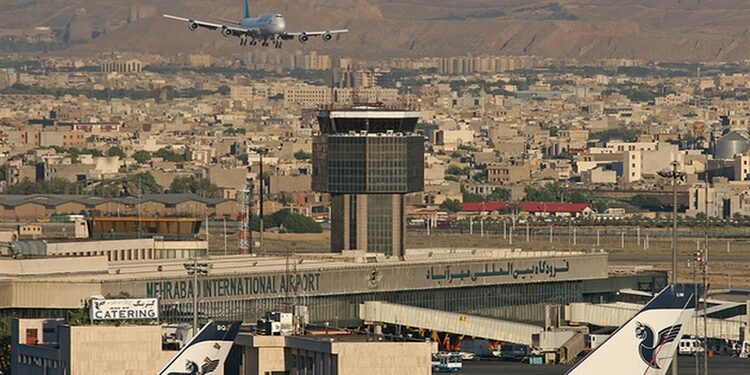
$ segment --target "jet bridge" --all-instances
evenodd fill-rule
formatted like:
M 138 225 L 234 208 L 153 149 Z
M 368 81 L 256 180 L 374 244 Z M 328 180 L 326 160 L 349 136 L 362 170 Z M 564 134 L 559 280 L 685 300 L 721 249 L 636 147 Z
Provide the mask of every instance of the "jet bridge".
M 565 307 L 565 319 L 572 324 L 588 324 L 605 327 L 618 327 L 622 325 L 637 313 L 644 305 L 628 303 L 618 302 L 607 304 L 571 303 Z M 707 320 L 707 332 L 709 337 L 732 340 L 740 340 L 740 333 L 743 328 L 743 321 L 739 318 L 732 320 L 709 318 Z M 703 326 L 703 318 L 701 316 L 696 322 L 693 318 L 685 328 L 684 335 L 695 335 L 700 336 L 704 333 Z M 703 313 L 699 309 L 699 313 Z
M 528 345 L 532 345 L 532 335 L 544 331 L 543 327 L 527 324 L 458 313 L 448 312 L 378 301 L 367 301 L 359 306 L 359 317 L 368 324 L 382 323 L 400 325 L 482 338 L 486 339 L 504 341 Z

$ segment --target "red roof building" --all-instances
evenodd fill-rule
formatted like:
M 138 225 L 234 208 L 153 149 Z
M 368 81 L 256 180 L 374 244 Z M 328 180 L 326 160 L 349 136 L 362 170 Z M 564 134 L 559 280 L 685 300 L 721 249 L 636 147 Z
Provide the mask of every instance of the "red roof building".
M 577 216 L 581 215 L 586 216 L 593 212 L 590 203 L 572 203 L 550 202 L 519 202 L 518 207 L 520 211 L 539 216 L 546 216 L 550 215 L 561 216 Z
M 462 202 L 462 211 L 467 212 L 490 212 L 502 210 L 510 206 L 510 203 L 506 202 Z

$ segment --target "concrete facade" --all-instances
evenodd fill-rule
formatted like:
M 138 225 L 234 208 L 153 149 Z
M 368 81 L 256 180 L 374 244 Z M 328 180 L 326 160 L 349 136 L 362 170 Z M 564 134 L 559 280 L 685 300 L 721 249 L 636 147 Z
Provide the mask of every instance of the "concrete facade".
M 271 373 L 326 375 L 341 375 L 352 374 L 363 375 L 432 374 L 431 355 L 437 351 L 437 344 L 433 342 L 396 342 L 380 341 L 375 337 L 344 335 L 336 335 L 316 337 L 312 336 L 265 336 L 241 334 L 235 343 L 242 347 L 244 360 L 243 375 L 261 375 Z
M 475 249 L 424 249 L 407 251 L 404 261 L 389 260 L 382 255 L 363 252 L 347 252 L 343 255 L 319 254 L 294 257 L 291 267 L 283 257 L 257 257 L 235 256 L 211 258 L 209 276 L 199 279 L 198 300 L 200 310 L 215 318 L 250 319 L 258 312 L 257 304 L 272 305 L 292 296 L 318 299 L 331 298 L 344 300 L 353 296 L 378 300 L 392 294 L 459 293 L 465 295 L 475 289 L 521 286 L 527 295 L 538 289 L 540 299 L 552 292 L 575 291 L 573 283 L 584 280 L 607 279 L 607 253 L 594 254 Z M 72 268 L 68 274 L 59 273 L 63 265 L 90 259 L 85 258 L 54 258 L 55 262 L 46 265 L 40 259 L 33 272 L 24 269 L 23 278 L 19 278 L 19 271 L 6 273 L 5 278 L 0 280 L 0 309 L 80 308 L 83 301 L 94 295 L 114 295 L 125 294 L 135 297 L 160 297 L 163 308 L 190 311 L 192 304 L 193 285 L 183 266 L 184 260 L 148 260 L 102 265 L 106 258 L 98 257 L 97 263 L 87 267 Z M 329 314 L 356 315 L 356 305 L 341 301 L 340 312 L 311 310 L 312 321 L 330 319 Z M 513 300 L 505 303 L 509 306 L 522 302 Z
M 68 374 L 85 375 L 115 374 L 120 375 L 131 375 L 154 374 L 177 352 L 174 351 L 162 351 L 162 327 L 157 325 L 121 326 L 98 325 L 94 326 L 71 326 L 57 320 L 27 319 L 14 319 L 12 325 L 12 373 L 30 375 L 64 375 Z

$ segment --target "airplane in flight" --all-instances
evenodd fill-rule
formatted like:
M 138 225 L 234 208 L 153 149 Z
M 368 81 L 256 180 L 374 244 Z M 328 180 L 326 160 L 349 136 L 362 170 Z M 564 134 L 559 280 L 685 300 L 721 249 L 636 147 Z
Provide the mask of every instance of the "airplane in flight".
M 188 23 L 188 30 L 195 31 L 202 27 L 209 30 L 219 30 L 224 37 L 238 37 L 242 46 L 260 44 L 265 47 L 272 43 L 275 48 L 281 48 L 283 41 L 297 38 L 303 44 L 308 42 L 311 37 L 319 36 L 326 42 L 332 41 L 334 35 L 347 33 L 349 29 L 344 29 L 320 31 L 310 31 L 290 32 L 286 31 L 286 24 L 284 18 L 281 14 L 268 14 L 258 17 L 251 17 L 249 0 L 243 0 L 244 10 L 243 18 L 237 21 L 216 18 L 220 23 L 202 21 L 193 19 L 164 14 L 163 17 Z
M 222 368 L 240 328 L 241 321 L 211 321 L 202 328 L 177 355 L 160 370 L 156 375 L 203 375 L 221 371 L 215 371 Z
M 603 343 L 568 371 L 564 375 L 597 375 L 605 373 L 609 375 L 661 375 L 666 374 L 674 357 L 685 328 L 693 314 L 699 297 L 703 292 L 703 288 L 690 284 L 674 284 L 668 286 L 659 293 L 634 316 L 619 328 Z

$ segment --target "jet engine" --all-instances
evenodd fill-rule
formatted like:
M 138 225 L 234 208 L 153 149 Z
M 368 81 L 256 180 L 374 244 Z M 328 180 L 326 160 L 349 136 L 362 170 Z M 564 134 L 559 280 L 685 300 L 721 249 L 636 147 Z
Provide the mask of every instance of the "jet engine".
M 331 33 L 330 32 L 326 32 L 322 35 L 322 39 L 326 42 L 327 42 L 331 41 L 333 37 Z
M 301 43 L 307 43 L 309 40 L 309 36 L 305 33 L 301 33 L 298 38 Z
M 226 27 L 223 27 L 221 31 L 221 33 L 224 37 L 228 37 L 232 36 L 232 30 Z
M 198 30 L 199 26 L 198 23 L 197 23 L 193 21 L 189 21 L 188 25 L 188 29 L 191 31 L 195 31 Z

